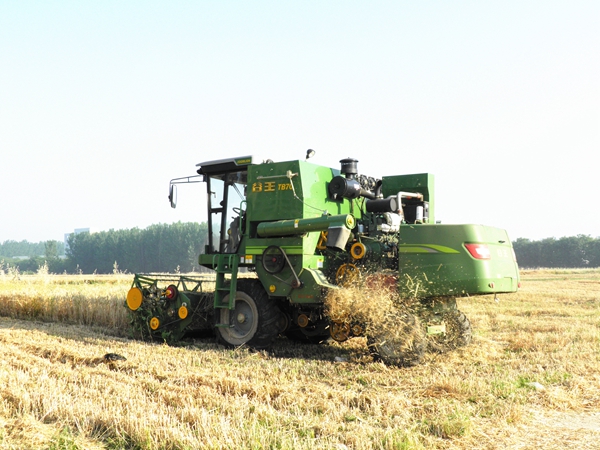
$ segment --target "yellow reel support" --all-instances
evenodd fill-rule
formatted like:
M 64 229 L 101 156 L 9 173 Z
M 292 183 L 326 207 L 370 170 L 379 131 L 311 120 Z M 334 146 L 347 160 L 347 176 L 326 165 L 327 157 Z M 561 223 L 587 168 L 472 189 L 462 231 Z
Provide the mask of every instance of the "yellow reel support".
M 349 323 L 337 322 L 333 322 L 330 328 L 330 334 L 333 339 L 339 342 L 343 342 L 350 338 L 350 332 L 351 331 Z
M 360 277 L 360 270 L 353 264 L 349 263 L 345 263 L 340 266 L 336 272 L 336 283 L 341 286 L 348 286 L 358 281 Z
M 353 325 L 351 330 L 353 336 L 361 336 L 363 333 L 363 327 L 360 325 L 357 324 Z
M 301 328 L 305 328 L 309 323 L 309 318 L 304 314 L 300 314 L 297 319 L 297 323 Z
M 184 319 L 188 316 L 188 310 L 186 306 L 187 305 L 182 305 L 178 310 L 178 314 L 179 318 L 183 320 Z
M 357 260 L 359 260 L 363 258 L 366 254 L 367 250 L 366 246 L 360 242 L 356 242 L 351 246 L 350 253 L 353 258 Z
M 141 290 L 136 287 L 132 287 L 128 292 L 126 300 L 127 305 L 130 310 L 134 311 L 138 309 L 141 305 L 143 300 L 143 295 Z
M 326 245 L 328 234 L 328 232 L 326 231 L 321 231 L 320 237 L 316 247 L 319 250 L 324 250 L 327 248 Z
M 160 325 L 160 320 L 156 317 L 152 317 L 150 320 L 149 325 L 152 330 L 157 330 Z

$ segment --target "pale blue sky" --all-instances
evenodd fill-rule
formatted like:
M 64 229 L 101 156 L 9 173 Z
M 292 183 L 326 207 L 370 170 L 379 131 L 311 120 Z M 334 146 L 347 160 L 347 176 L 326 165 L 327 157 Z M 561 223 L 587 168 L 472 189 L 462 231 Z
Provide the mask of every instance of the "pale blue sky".
M 600 236 L 598 152 L 600 147 L 600 1 L 377 1 L 164 1 L 38 1 L 0 1 L 0 212 L 0 241 L 62 239 L 64 233 L 83 226 L 98 230 L 140 227 L 162 222 L 206 220 L 203 185 L 181 186 L 178 209 L 169 208 L 167 197 L 169 179 L 193 174 L 198 161 L 252 154 L 279 160 L 303 158 L 307 147 L 317 151 L 313 162 L 338 168 L 340 159 L 351 156 L 359 160 L 359 172 L 372 176 L 425 172 L 436 174 L 437 218 L 445 223 L 482 223 L 506 228 L 512 238 L 536 239 L 584 234 Z

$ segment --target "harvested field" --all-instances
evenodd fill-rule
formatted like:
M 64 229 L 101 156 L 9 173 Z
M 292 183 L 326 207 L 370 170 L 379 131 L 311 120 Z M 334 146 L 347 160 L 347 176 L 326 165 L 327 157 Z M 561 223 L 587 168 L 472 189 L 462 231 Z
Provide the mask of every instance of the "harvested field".
M 446 354 L 427 354 L 423 364 L 410 368 L 389 367 L 370 359 L 364 339 L 354 339 L 342 344 L 301 345 L 280 337 L 271 353 L 254 353 L 245 349 L 225 350 L 208 338 L 191 339 L 177 347 L 129 340 L 125 331 L 127 317 L 123 302 L 132 277 L 25 276 L 0 278 L 0 449 L 254 449 L 258 448 L 329 449 L 565 449 L 599 448 L 600 430 L 600 270 L 543 270 L 523 272 L 523 287 L 518 294 L 465 299 L 458 302 L 473 324 L 473 344 Z M 127 360 L 110 361 L 103 357 L 108 353 L 123 355 Z

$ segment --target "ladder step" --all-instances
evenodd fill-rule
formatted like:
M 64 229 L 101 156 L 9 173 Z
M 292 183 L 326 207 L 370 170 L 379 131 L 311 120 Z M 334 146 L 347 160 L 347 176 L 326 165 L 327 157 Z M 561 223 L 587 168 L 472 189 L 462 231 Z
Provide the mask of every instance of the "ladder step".
M 216 280 L 215 293 L 213 306 L 216 308 L 233 308 L 235 301 L 235 294 L 237 286 L 237 275 L 239 259 L 237 255 L 233 254 L 228 254 L 224 255 L 219 255 L 215 269 L 217 273 Z M 229 301 L 224 301 L 224 300 L 229 293 Z M 228 277 L 225 275 L 231 275 Z

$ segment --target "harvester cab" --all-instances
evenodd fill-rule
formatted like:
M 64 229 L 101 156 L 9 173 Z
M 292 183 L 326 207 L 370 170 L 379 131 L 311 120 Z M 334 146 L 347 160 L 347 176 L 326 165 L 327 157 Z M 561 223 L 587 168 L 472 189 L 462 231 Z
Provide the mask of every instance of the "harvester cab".
M 340 170 L 314 164 L 305 160 L 259 163 L 249 156 L 199 163 L 196 176 L 172 179 L 169 197 L 175 207 L 177 184 L 204 181 L 207 190 L 208 236 L 204 251 L 198 258 L 199 265 L 214 271 L 212 278 L 181 276 L 170 279 L 169 299 L 159 284 L 167 282 L 166 276 L 136 275 L 127 303 L 132 313 L 132 323 L 143 337 L 157 337 L 172 341 L 195 329 L 214 328 L 218 342 L 228 346 L 246 345 L 257 349 L 268 348 L 279 333 L 293 339 L 321 342 L 331 338 L 342 341 L 354 336 L 366 336 L 369 348 L 374 356 L 392 364 L 409 365 L 419 361 L 426 346 L 441 350 L 468 344 L 471 339 L 471 324 L 457 308 L 456 298 L 517 291 L 518 271 L 511 244 L 505 231 L 481 225 L 444 225 L 435 222 L 434 179 L 432 174 L 391 175 L 379 179 L 359 174 L 357 159 L 342 158 Z M 328 297 L 350 287 L 361 292 L 374 287 L 396 299 L 385 307 L 392 309 L 379 316 L 392 323 L 386 325 L 369 323 L 369 318 L 349 311 L 346 317 L 332 317 Z
M 236 252 L 242 236 L 241 231 L 244 225 L 246 201 L 246 192 L 248 173 L 248 165 L 253 161 L 251 156 L 239 158 L 213 161 L 200 164 L 197 172 L 204 177 L 207 188 L 208 222 L 208 243 L 205 249 L 205 254 L 225 253 L 230 254 Z

